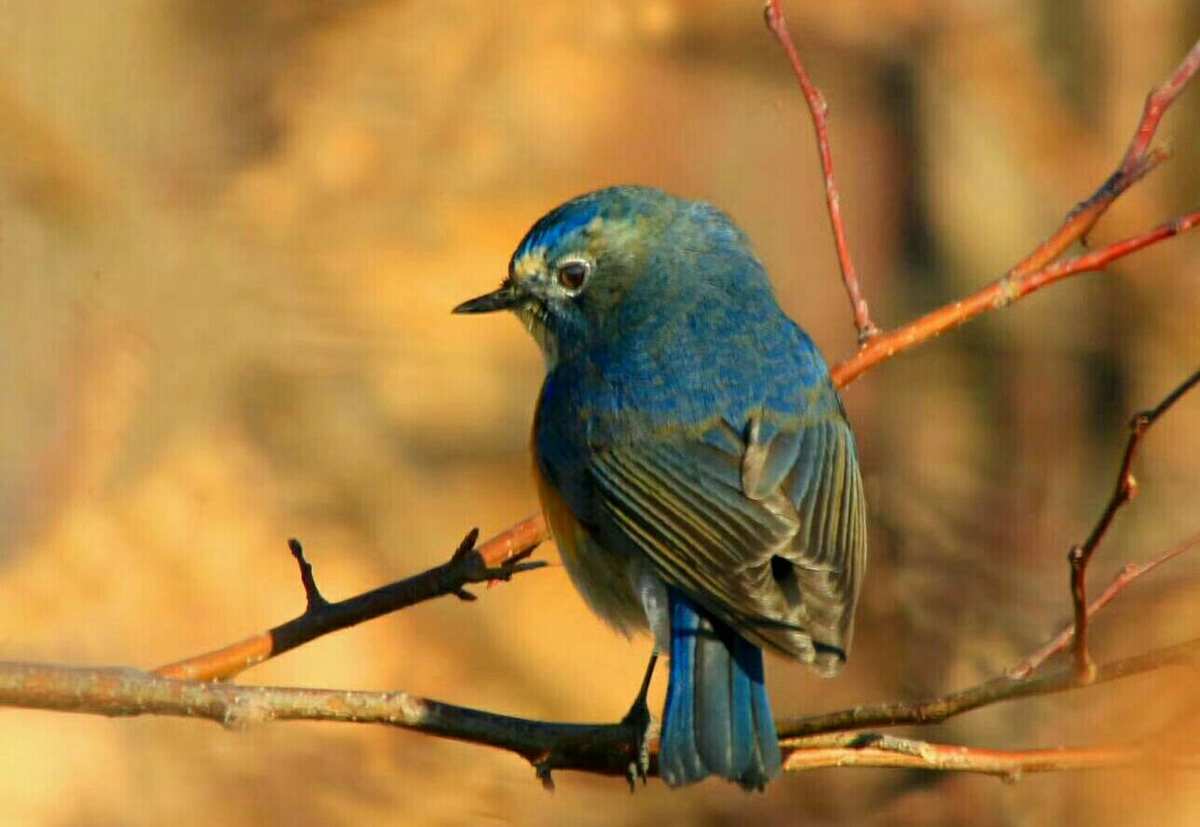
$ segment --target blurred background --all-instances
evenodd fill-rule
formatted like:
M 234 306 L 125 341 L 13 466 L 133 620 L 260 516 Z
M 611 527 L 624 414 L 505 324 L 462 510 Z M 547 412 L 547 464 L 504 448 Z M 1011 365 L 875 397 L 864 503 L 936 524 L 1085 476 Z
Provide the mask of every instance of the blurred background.
M 537 509 L 525 445 L 542 366 L 534 345 L 512 318 L 455 318 L 450 307 L 499 283 L 512 248 L 535 218 L 565 198 L 608 183 L 641 182 L 717 202 L 751 234 L 789 310 L 835 362 L 853 352 L 853 328 L 833 255 L 807 112 L 780 51 L 763 27 L 759 0 L 520 2 L 320 0 L 0 0 L 0 658 L 153 667 L 282 622 L 304 608 L 286 537 L 303 539 L 325 594 L 335 600 L 442 562 L 473 524 L 487 537 Z M 1069 618 L 1064 553 L 1088 531 L 1110 491 L 1129 416 L 1159 399 L 1200 363 L 1200 237 L 1187 236 L 1048 290 L 881 367 L 845 390 L 868 480 L 873 536 L 856 649 L 841 677 L 827 681 L 776 658 L 767 667 L 779 717 L 958 689 L 1006 669 Z M 1200 34 L 1200 8 L 1188 0 L 887 0 L 786 3 L 795 38 L 833 107 L 832 133 L 850 239 L 876 320 L 889 328 L 994 278 L 1044 237 L 1118 162 L 1145 97 Z M 372 727 L 278 724 L 236 733 L 179 718 L 119 720 L 0 710 L 0 823 L 33 825 L 368 824 L 1197 824 L 1200 777 L 1160 769 L 1030 777 L 1010 786 L 990 778 L 852 769 L 789 776 L 755 797 L 715 782 L 672 795 L 656 782 L 630 796 L 621 780 L 560 772 L 556 795 L 545 794 L 528 765 L 507 753 Z M 398 689 L 505 713 L 557 720 L 616 720 L 628 707 L 649 645 L 620 638 L 587 613 L 548 545 L 537 554 L 555 565 L 488 591 L 473 605 L 445 598 L 322 640 L 245 674 L 244 681 L 364 689 Z M 1196 674 L 1173 670 L 1083 692 L 980 710 L 919 736 L 979 746 L 1020 747 L 1198 735 Z M 1200 527 L 1200 397 L 1188 397 L 1151 433 L 1138 464 L 1142 495 L 1120 518 L 1092 568 L 1096 590 L 1126 561 L 1150 558 Z M 1136 584 L 1093 627 L 1097 655 L 1109 659 L 1200 634 L 1200 558 L 1182 558 Z M 1093 235 L 1098 246 L 1200 205 L 1200 84 L 1165 120 L 1177 158 L 1124 198 Z

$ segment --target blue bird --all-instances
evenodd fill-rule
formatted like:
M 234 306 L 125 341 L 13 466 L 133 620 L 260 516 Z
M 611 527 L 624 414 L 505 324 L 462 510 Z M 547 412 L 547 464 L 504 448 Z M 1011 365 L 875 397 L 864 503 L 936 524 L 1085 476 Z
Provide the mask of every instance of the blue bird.
M 689 784 L 714 774 L 750 789 L 762 789 L 781 769 L 781 754 L 764 682 L 762 647 L 808 662 L 823 676 L 835 673 L 846 658 L 866 555 L 865 505 L 853 434 L 825 363 L 812 341 L 779 307 L 768 278 L 743 232 L 715 207 L 645 187 L 623 186 L 594 191 L 561 205 L 534 224 L 513 255 L 501 287 L 456 307 L 457 314 L 513 310 L 534 336 L 545 356 L 546 374 L 533 423 L 532 446 L 540 499 L 566 568 L 582 596 L 599 615 L 625 634 L 649 627 L 657 651 L 670 654 L 669 682 L 660 738 L 659 773 L 671 787 Z

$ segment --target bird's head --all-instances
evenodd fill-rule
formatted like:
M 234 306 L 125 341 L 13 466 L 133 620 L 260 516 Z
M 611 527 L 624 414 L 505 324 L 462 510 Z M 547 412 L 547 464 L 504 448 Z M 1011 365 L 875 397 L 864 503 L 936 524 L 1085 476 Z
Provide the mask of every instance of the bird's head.
M 512 309 L 535 336 L 550 365 L 581 349 L 618 319 L 624 326 L 671 304 L 672 297 L 693 288 L 682 268 L 661 265 L 664 252 L 691 255 L 723 236 L 740 243 L 745 238 L 721 212 L 697 202 L 685 201 L 653 188 L 625 186 L 596 191 L 568 201 L 541 218 L 522 240 L 510 260 L 508 274 L 498 289 L 458 305 L 454 313 L 481 313 Z M 635 300 L 624 303 L 636 291 Z

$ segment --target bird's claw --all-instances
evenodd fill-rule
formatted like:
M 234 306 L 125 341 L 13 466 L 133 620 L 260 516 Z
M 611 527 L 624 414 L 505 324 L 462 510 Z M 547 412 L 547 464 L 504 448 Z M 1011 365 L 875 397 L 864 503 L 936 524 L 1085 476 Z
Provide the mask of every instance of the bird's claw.
M 621 723 L 632 728 L 634 733 L 632 747 L 634 758 L 628 765 L 627 776 L 631 793 L 636 790 L 636 782 L 640 779 L 644 786 L 647 782 L 650 765 L 650 732 L 653 720 L 647 704 L 647 697 L 651 679 L 656 665 L 658 655 L 656 651 L 651 655 L 638 693 Z

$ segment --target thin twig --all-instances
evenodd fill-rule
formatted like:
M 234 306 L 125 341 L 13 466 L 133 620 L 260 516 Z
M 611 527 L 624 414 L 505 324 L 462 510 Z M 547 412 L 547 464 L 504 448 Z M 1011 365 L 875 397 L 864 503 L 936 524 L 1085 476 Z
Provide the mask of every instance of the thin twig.
M 327 601 L 320 592 L 315 580 L 312 566 L 305 558 L 302 545 L 298 539 L 292 537 L 288 542 L 288 546 L 298 565 L 307 603 L 306 608 L 306 613 L 318 610 L 329 605 Z
M 871 319 L 868 304 L 862 292 L 858 276 L 850 251 L 840 207 L 840 195 L 836 182 L 828 131 L 828 106 L 823 94 L 813 81 L 802 61 L 789 33 L 779 0 L 768 0 L 763 10 L 767 26 L 784 50 L 803 93 L 812 119 L 823 175 L 827 207 L 844 285 L 850 302 L 860 348 L 878 334 L 879 330 Z
M 222 648 L 160 667 L 154 671 L 158 676 L 179 679 L 206 680 L 229 679 L 248 668 L 327 634 L 436 597 L 454 595 L 464 600 L 476 599 L 464 586 L 470 584 L 510 579 L 514 574 L 546 566 L 544 561 L 523 562 L 536 547 L 536 543 L 524 542 L 523 548 L 518 548 L 522 526 L 535 521 L 528 520 L 478 548 L 474 544 L 478 536 L 477 528 L 469 532 L 448 562 L 411 577 L 335 603 L 328 602 L 321 595 L 299 542 L 290 539 L 289 546 L 299 565 L 307 602 L 305 613 L 285 623 Z M 525 535 L 533 533 L 528 526 Z
M 1171 407 L 1200 381 L 1199 369 L 1175 387 L 1155 408 L 1135 414 L 1129 425 L 1130 432 L 1124 451 L 1113 492 L 1099 518 L 1084 542 L 1071 547 L 1068 557 L 1074 617 L 1074 631 L 1072 649 L 1077 676 L 1082 680 L 1089 680 L 1094 673 L 1094 665 L 1089 654 L 1087 639 L 1089 614 L 1086 593 L 1086 575 L 1088 566 L 1097 548 L 1107 533 L 1118 511 L 1135 497 L 1137 484 L 1132 472 L 1133 462 L 1144 435 Z
M 890 702 L 866 705 L 799 718 L 779 721 L 779 732 L 781 739 L 852 730 L 892 726 L 936 724 L 970 711 L 1001 702 L 1034 696 L 1054 694 L 1103 683 L 1173 665 L 1195 665 L 1200 662 L 1200 638 L 1107 663 L 1097 669 L 1095 680 L 1088 684 L 1081 683 L 1073 670 L 1062 670 L 1019 679 L 1000 676 L 966 689 L 918 702 Z
M 1102 594 L 1089 604 L 1087 611 L 1089 619 L 1106 606 L 1134 581 L 1165 563 L 1200 545 L 1200 532 L 1145 563 L 1126 563 L 1116 575 Z M 1074 638 L 1075 625 L 1073 621 L 1065 626 L 1056 636 L 1007 672 L 1008 676 L 1014 678 L 1026 678 L 1053 656 L 1069 648 Z

